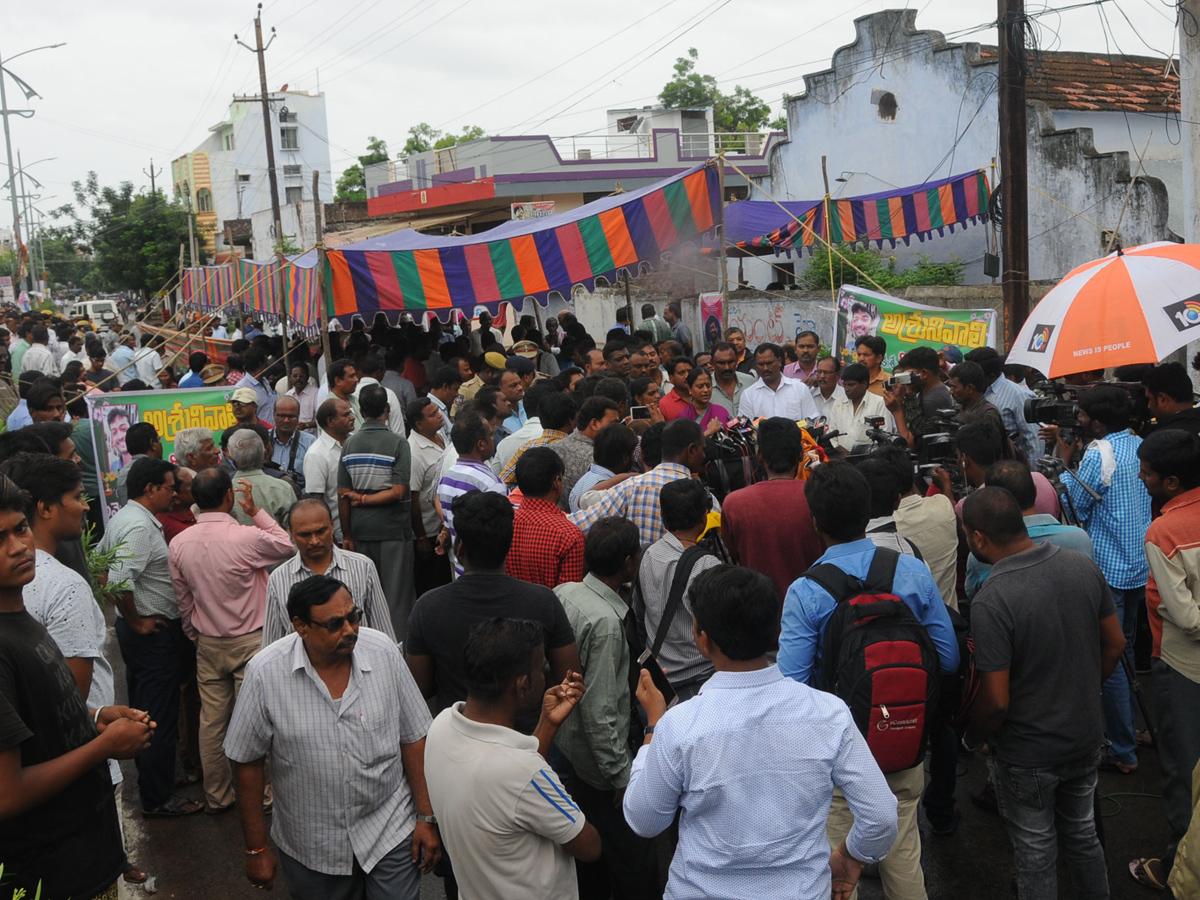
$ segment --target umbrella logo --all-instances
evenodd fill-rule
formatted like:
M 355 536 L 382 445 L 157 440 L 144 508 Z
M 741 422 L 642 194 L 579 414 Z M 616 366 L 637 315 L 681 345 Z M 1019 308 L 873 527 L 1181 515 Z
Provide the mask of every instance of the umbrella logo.
M 1180 333 L 1200 325 L 1200 295 L 1164 307 L 1164 311 Z
M 1028 345 L 1028 352 L 1043 353 L 1046 351 L 1055 327 L 1054 325 L 1044 325 L 1037 325 Z

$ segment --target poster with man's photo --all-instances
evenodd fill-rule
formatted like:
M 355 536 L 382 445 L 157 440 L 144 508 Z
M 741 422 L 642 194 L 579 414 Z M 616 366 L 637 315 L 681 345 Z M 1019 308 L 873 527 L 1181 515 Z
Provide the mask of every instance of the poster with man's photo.
M 153 424 L 163 446 L 163 458 L 182 463 L 174 458 L 174 438 L 178 432 L 190 427 L 203 427 L 212 431 L 214 439 L 219 443 L 222 431 L 236 424 L 229 401 L 233 388 L 227 387 L 173 391 L 158 391 L 120 392 L 86 395 L 94 438 L 95 458 L 93 462 L 104 494 L 102 505 L 105 523 L 119 509 L 116 492 L 118 473 L 131 464 L 132 456 L 127 447 L 126 438 L 129 428 L 142 421 Z
M 917 346 L 930 346 L 937 350 L 949 345 L 957 347 L 965 353 L 982 346 L 997 346 L 997 312 L 993 309 L 952 309 L 927 306 L 857 287 L 843 286 L 838 293 L 835 342 L 838 355 L 844 364 L 856 360 L 856 345 L 861 338 L 874 335 L 884 338 L 888 344 L 882 368 L 889 370 L 894 368 L 902 355 Z

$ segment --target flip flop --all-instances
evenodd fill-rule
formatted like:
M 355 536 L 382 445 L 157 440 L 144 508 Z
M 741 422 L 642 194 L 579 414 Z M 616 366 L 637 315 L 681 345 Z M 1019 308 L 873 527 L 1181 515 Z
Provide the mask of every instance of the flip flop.
M 1157 858 L 1139 858 L 1129 862 L 1128 868 L 1132 877 L 1140 883 L 1153 889 L 1161 891 L 1165 889 L 1166 874 L 1163 870 L 1162 860 Z
M 124 875 L 124 879 L 127 883 L 132 884 L 139 885 L 143 884 L 147 881 L 148 877 L 147 873 L 134 866 L 129 869 Z
M 200 781 L 200 777 L 199 773 L 186 771 L 175 776 L 173 784 L 173 788 L 180 788 L 196 784 Z
M 1155 748 L 1156 744 L 1149 730 L 1144 730 L 1138 729 L 1135 734 L 1137 746 L 1143 748 Z
M 167 818 L 188 816 L 198 813 L 204 808 L 202 804 L 177 795 L 173 795 L 163 804 L 154 808 L 143 808 L 142 813 L 144 818 Z
M 1123 775 L 1131 775 L 1135 774 L 1138 768 L 1138 764 L 1125 764 L 1113 759 L 1104 753 L 1098 766 L 1099 771 L 1111 772 Z

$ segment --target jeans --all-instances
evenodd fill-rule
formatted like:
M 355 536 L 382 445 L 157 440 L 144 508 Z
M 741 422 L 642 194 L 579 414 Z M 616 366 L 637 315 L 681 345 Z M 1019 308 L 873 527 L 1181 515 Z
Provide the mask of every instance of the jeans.
M 135 760 L 143 809 L 152 809 L 165 803 L 173 793 L 178 731 L 181 674 L 188 641 L 183 634 L 181 623 L 178 619 L 170 620 L 165 627 L 149 635 L 137 635 L 122 617 L 118 617 L 114 628 L 125 665 L 129 706 L 146 711 L 157 724 L 150 746 L 138 754 Z
M 1076 900 L 1108 900 L 1109 894 L 1105 856 L 1095 830 L 1093 795 L 1096 789 L 1099 750 L 1085 758 L 1056 766 L 1029 768 L 1008 765 L 993 756 L 987 760 L 996 792 L 999 813 L 1006 825 L 1013 846 L 1019 900 L 1057 900 L 1056 864 L 1058 847 L 1061 843 Z
M 1102 687 L 1102 702 L 1106 736 L 1110 742 L 1109 759 L 1128 765 L 1136 765 L 1137 761 L 1134 724 L 1138 713 L 1137 705 L 1129 678 L 1123 666 L 1119 664 Z M 1134 661 L 1133 648 L 1135 636 L 1138 606 L 1145 603 L 1145 587 L 1123 590 L 1110 588 L 1126 641 L 1124 654 L 1132 672 Z
M 1154 658 L 1151 663 L 1153 675 L 1153 694 L 1156 706 L 1158 751 L 1163 781 L 1163 804 L 1170 831 L 1167 847 L 1162 857 L 1164 871 L 1170 872 L 1179 843 L 1188 829 L 1192 816 L 1192 786 L 1193 773 L 1200 759 L 1200 685 L 1181 674 L 1159 658 Z

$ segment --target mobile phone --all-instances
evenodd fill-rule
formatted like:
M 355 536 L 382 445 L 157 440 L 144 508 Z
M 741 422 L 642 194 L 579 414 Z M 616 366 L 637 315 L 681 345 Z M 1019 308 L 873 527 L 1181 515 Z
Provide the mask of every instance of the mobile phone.
M 647 670 L 650 674 L 653 682 L 664 698 L 668 709 L 673 707 L 678 701 L 678 696 L 666 676 L 657 660 L 650 650 L 645 650 L 638 660 L 639 667 Z
M 635 420 L 651 418 L 651 413 L 648 407 L 644 406 L 635 406 L 630 409 L 631 418 Z

